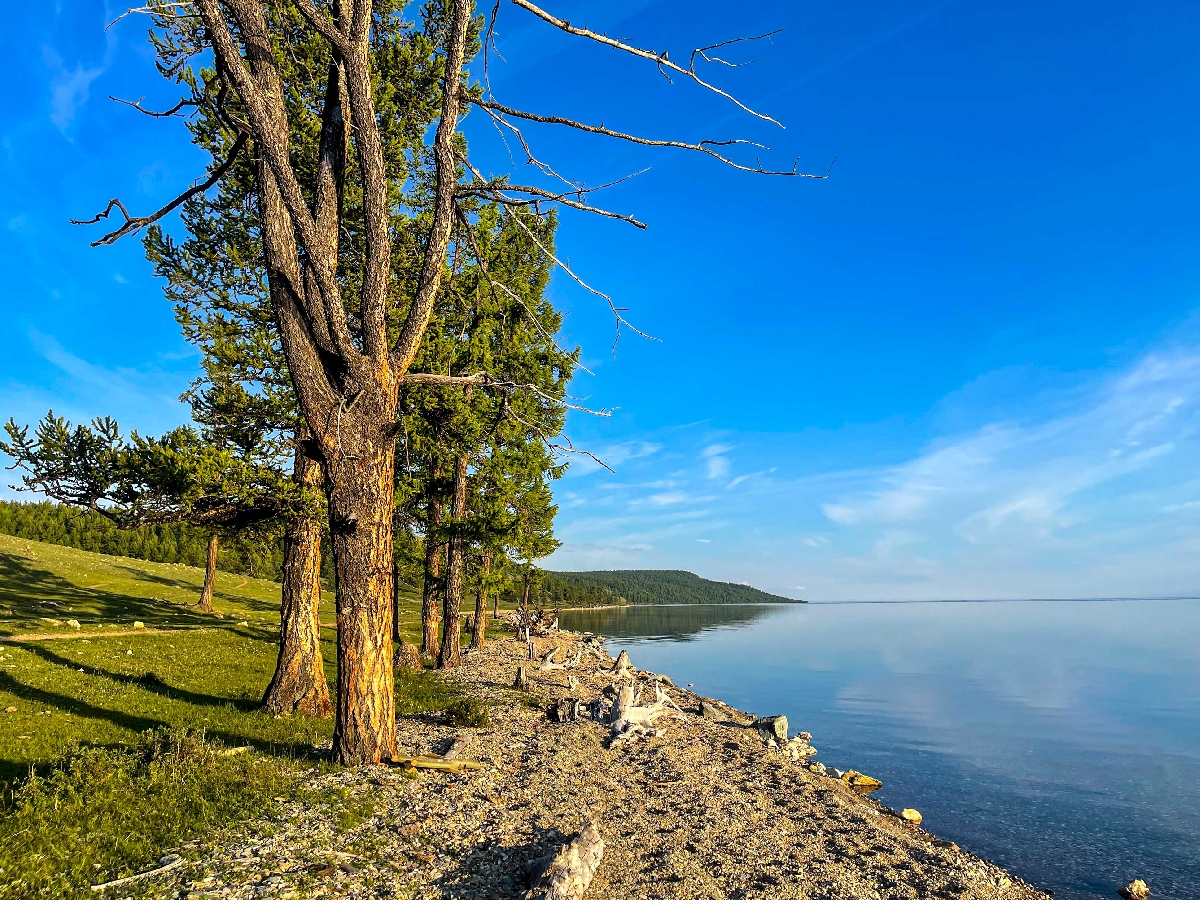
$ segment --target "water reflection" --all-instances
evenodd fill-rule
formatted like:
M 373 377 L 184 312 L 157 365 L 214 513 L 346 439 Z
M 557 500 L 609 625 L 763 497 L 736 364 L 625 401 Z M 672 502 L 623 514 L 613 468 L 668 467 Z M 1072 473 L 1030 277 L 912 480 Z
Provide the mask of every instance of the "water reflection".
M 778 606 L 771 604 L 705 604 L 701 605 L 634 605 L 601 609 L 565 610 L 560 613 L 562 627 L 569 630 L 601 634 L 614 638 L 639 638 L 647 640 L 690 641 L 710 630 L 720 628 L 742 628 L 776 610 Z
M 1200 898 L 1200 601 L 1140 601 L 1134 602 L 817 605 L 722 608 L 665 607 L 574 613 L 563 625 L 607 633 L 641 665 L 758 714 L 786 713 L 797 728 L 810 730 L 825 762 L 862 769 L 886 782 L 880 799 L 891 805 L 920 807 L 929 828 L 1072 900 L 1100 900 L 1135 876 L 1146 878 L 1157 898 Z M 575 619 L 617 612 L 612 619 Z M 709 617 L 733 614 L 722 623 Z

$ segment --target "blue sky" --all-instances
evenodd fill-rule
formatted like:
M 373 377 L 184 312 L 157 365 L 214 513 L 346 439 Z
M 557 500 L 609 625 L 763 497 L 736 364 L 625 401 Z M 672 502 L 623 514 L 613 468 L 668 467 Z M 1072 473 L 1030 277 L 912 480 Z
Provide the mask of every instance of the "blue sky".
M 646 136 L 689 139 L 744 137 L 770 146 L 742 158 L 821 172 L 837 157 L 828 181 L 756 177 L 683 152 L 643 149 L 545 129 L 528 131 L 540 156 L 572 177 L 596 184 L 649 169 L 603 194 L 606 204 L 649 222 L 648 232 L 567 212 L 558 247 L 582 277 L 614 298 L 656 343 L 625 334 L 614 357 L 607 305 L 560 276 L 552 289 L 589 368 L 573 389 L 592 406 L 619 407 L 611 419 L 571 416 L 571 437 L 612 464 L 615 475 L 581 461 L 559 485 L 561 549 L 548 563 L 555 568 L 677 567 L 809 599 L 1197 594 L 1200 590 L 1200 476 L 1196 464 L 1200 388 L 1199 203 L 1200 14 L 1187 2 L 899 3 L 843 2 L 728 4 L 657 2 L 547 4 L 565 17 L 683 58 L 693 46 L 783 28 L 772 40 L 737 52 L 754 66 L 712 69 L 712 78 L 788 126 L 782 130 L 636 60 L 553 33 L 511 5 L 502 8 L 492 86 L 502 103 L 599 122 Z M 13 90 L 0 111 L 0 259 L 9 342 L 0 364 L 0 413 L 30 421 L 50 408 L 78 419 L 104 413 L 151 432 L 187 417 L 175 397 L 197 370 L 135 242 L 95 250 L 67 218 L 90 215 L 116 195 L 140 210 L 154 208 L 197 175 L 201 162 L 177 125 L 147 120 L 106 97 L 173 102 L 153 65 L 136 16 L 104 32 L 121 7 L 66 1 L 22 6 L 0 41 Z M 468 134 L 485 170 L 512 170 L 505 146 L 483 121 L 468 121 Z

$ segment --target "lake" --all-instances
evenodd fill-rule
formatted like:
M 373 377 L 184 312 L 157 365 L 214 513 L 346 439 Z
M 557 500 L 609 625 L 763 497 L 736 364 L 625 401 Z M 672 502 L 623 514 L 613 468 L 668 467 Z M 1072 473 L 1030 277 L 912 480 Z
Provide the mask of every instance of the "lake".
M 918 807 L 928 829 L 1069 900 L 1115 897 L 1115 889 L 1140 876 L 1161 900 L 1200 899 L 1200 600 L 881 603 L 729 606 L 663 606 L 563 612 L 563 628 L 607 634 L 611 653 L 627 648 L 635 666 L 669 674 L 675 682 L 759 715 L 787 714 L 792 731 L 810 731 L 821 761 L 844 769 L 852 766 L 885 782 L 877 797 L 890 807 Z

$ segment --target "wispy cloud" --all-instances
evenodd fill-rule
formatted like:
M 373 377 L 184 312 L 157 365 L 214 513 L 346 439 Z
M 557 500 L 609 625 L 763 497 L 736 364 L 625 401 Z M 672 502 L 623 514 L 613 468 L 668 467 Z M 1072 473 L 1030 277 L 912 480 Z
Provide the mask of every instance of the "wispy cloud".
M 50 73 L 50 119 L 61 132 L 67 133 L 74 122 L 78 109 L 88 101 L 92 83 L 107 70 L 112 61 L 115 38 L 110 34 L 104 59 L 99 65 L 89 66 L 77 61 L 72 64 L 66 63 L 55 49 L 47 45 L 42 48 L 43 61 Z
M 754 435 L 702 428 L 654 433 L 653 453 L 630 454 L 619 482 L 602 473 L 584 489 L 574 481 L 572 491 L 592 499 L 604 494 L 604 507 L 589 502 L 565 512 L 561 527 L 566 555 L 576 541 L 604 542 L 608 566 L 638 558 L 639 565 L 690 566 L 709 576 L 752 581 L 765 589 L 788 593 L 800 582 L 813 599 L 1156 595 L 1200 592 L 1200 393 L 1200 345 L 1148 354 L 1125 370 L 1072 380 L 1071 392 L 1021 397 L 1022 416 L 992 420 L 967 431 L 941 435 L 893 464 L 868 468 L 811 467 L 804 457 L 806 441 L 794 435 Z M 869 440 L 859 428 L 845 442 Z

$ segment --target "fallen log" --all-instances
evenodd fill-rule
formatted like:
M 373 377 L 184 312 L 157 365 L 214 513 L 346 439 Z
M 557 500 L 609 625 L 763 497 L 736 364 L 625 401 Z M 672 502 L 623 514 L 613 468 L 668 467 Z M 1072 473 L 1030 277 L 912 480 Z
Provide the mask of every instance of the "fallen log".
M 458 773 L 482 769 L 482 764 L 474 760 L 448 759 L 444 757 L 426 756 L 401 757 L 392 761 L 403 768 L 425 769 Z
M 602 858 L 605 844 L 594 824 L 590 824 L 551 859 L 535 882 L 529 896 L 538 900 L 580 900 L 589 887 Z

